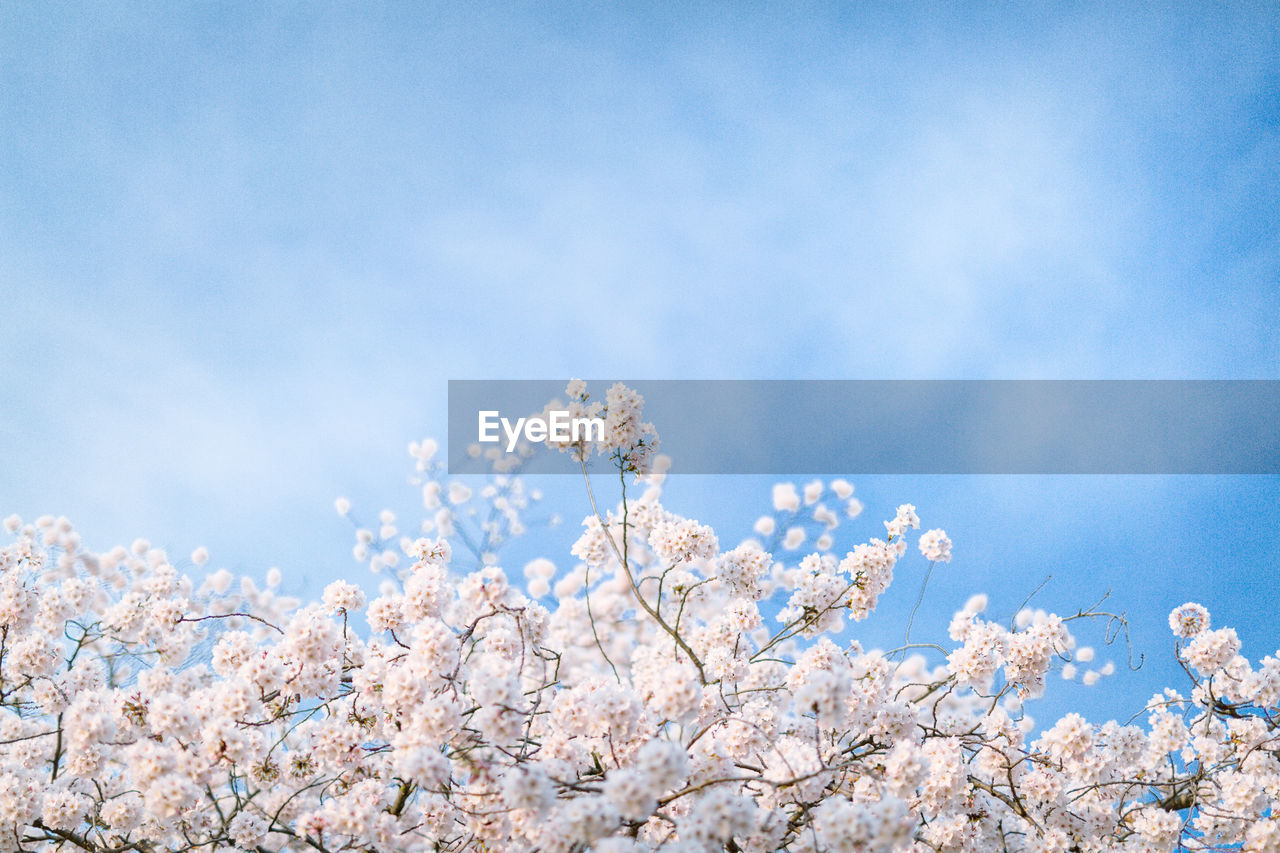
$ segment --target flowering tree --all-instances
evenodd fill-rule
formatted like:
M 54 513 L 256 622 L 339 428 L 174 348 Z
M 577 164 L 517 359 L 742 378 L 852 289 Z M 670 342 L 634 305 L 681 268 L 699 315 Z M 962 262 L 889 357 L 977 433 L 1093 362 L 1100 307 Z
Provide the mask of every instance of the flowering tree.
M 567 573 L 545 559 L 529 563 L 523 588 L 494 563 L 503 541 L 521 532 L 523 512 L 536 497 L 514 476 L 498 475 L 480 490 L 442 482 L 431 442 L 412 445 L 428 507 L 427 538 L 396 540 L 395 517 L 357 533 L 356 557 L 385 575 L 380 595 L 370 601 L 354 583 L 331 583 L 319 602 L 302 605 L 221 570 L 196 583 L 144 540 L 100 554 L 87 549 L 66 519 L 6 520 L 14 541 L 0 552 L 0 844 L 5 850 L 164 851 L 631 851 L 1061 851 L 1211 849 L 1280 850 L 1278 719 L 1280 660 L 1249 664 L 1232 629 L 1210 629 L 1208 612 L 1190 603 L 1169 616 L 1191 689 L 1159 693 L 1140 712 L 1143 724 L 1093 724 L 1072 712 L 1035 737 L 1022 703 L 1042 693 L 1049 670 L 1090 660 L 1071 634 L 1072 623 L 1103 619 L 1111 636 L 1123 627 L 1121 617 L 1091 609 L 1063 617 L 1025 609 L 1007 626 L 983 618 L 985 599 L 974 597 L 949 625 L 952 649 L 916 643 L 882 653 L 845 640 L 845 624 L 872 613 L 920 524 L 913 507 L 900 506 L 885 534 L 840 555 L 832 552 L 838 516 L 861 510 L 845 481 L 775 488 L 774 513 L 757 523 L 759 538 L 723 550 L 712 529 L 664 509 L 656 432 L 641 420 L 639 395 L 617 385 L 597 404 L 574 382 L 570 405 L 607 419 L 605 439 L 558 448 L 583 462 L 593 454 L 610 466 L 611 507 L 601 509 L 593 497 Z M 931 529 L 915 539 L 929 565 L 951 559 L 946 533 Z M 816 549 L 797 561 L 786 557 L 812 538 Z

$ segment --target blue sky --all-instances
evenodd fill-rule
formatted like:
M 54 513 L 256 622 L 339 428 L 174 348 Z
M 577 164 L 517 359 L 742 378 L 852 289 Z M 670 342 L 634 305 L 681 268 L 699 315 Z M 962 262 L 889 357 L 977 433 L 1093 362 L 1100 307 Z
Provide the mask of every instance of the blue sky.
M 443 431 L 446 379 L 581 376 L 736 378 L 1277 378 L 1280 354 L 1280 4 L 1091 5 L 717 4 L 98 4 L 87 6 L 5 3 L 0 20 L 0 510 L 65 513 L 101 546 L 143 535 L 181 552 L 208 543 L 216 562 L 256 573 L 277 564 L 293 579 L 323 579 L 348 571 L 349 532 L 331 514 L 334 495 L 412 508 L 405 442 Z M 1048 561 L 1059 563 L 1064 607 L 1098 586 L 1120 585 L 1155 633 L 1166 611 L 1202 583 L 1214 614 L 1239 626 L 1254 657 L 1275 651 L 1277 483 L 1263 478 L 1030 478 L 882 480 L 858 482 L 874 520 L 909 499 L 957 537 L 956 588 L 937 597 L 940 613 L 972 586 L 1029 591 Z M 768 491 L 690 481 L 673 492 L 688 513 L 746 526 Z

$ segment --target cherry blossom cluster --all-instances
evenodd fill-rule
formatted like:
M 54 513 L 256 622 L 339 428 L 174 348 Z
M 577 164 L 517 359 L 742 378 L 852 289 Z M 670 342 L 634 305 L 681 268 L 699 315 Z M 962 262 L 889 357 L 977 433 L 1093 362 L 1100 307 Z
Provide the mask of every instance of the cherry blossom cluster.
M 382 508 L 375 524 L 362 524 L 355 516 L 350 499 L 337 498 L 334 509 L 355 526 L 354 558 L 374 573 L 401 579 L 405 572 L 405 555 L 410 552 L 416 537 L 430 535 L 460 544 L 459 564 L 474 566 L 496 563 L 498 553 L 505 544 L 525 534 L 531 525 L 559 526 L 562 518 L 557 514 L 531 519 L 530 512 L 543 500 L 541 490 L 527 488 L 524 480 L 504 470 L 510 467 L 500 461 L 495 464 L 497 472 L 478 489 L 460 479 L 448 479 L 437 455 L 439 447 L 435 440 L 410 441 L 409 452 L 414 461 L 414 471 L 409 483 L 421 489 L 422 504 L 427 513 L 414 530 L 402 533 L 395 511 Z M 522 461 L 519 455 L 510 458 L 515 463 Z
M 371 596 L 361 584 L 337 580 L 310 604 L 277 594 L 278 573 L 264 585 L 208 568 L 204 548 L 182 561 L 142 540 L 104 552 L 90 551 L 66 518 L 6 519 L 11 541 L 0 550 L 0 849 L 19 851 L 377 851 L 860 853 L 867 851 L 1280 851 L 1280 709 L 1280 653 L 1251 664 L 1233 630 L 1213 627 L 1206 609 L 1190 602 L 1169 615 L 1188 685 L 1157 694 L 1131 721 L 1095 723 L 1074 712 L 1040 729 L 1025 711 L 1055 670 L 1069 676 L 1095 658 L 1072 631 L 1100 622 L 1112 638 L 1125 623 L 1097 606 L 1063 616 L 1025 608 L 1004 622 L 988 618 L 985 596 L 969 599 L 936 639 L 887 650 L 864 648 L 854 634 L 909 562 L 926 571 L 952 560 L 952 544 L 943 530 L 921 530 L 915 506 L 901 505 L 878 537 L 836 552 L 834 519 L 862 511 L 846 481 L 779 486 L 755 537 L 728 546 L 710 527 L 667 508 L 638 394 L 609 390 L 612 500 L 591 505 L 564 567 L 540 558 L 509 574 L 496 559 L 533 493 L 508 473 L 466 496 L 430 471 L 434 445 L 413 444 L 429 518 L 412 536 L 401 536 L 393 516 L 358 532 L 356 558 L 394 579 Z M 474 499 L 489 507 L 475 517 L 499 521 L 464 536 L 458 509 Z M 1108 663 L 1084 674 L 1087 683 L 1115 669 Z

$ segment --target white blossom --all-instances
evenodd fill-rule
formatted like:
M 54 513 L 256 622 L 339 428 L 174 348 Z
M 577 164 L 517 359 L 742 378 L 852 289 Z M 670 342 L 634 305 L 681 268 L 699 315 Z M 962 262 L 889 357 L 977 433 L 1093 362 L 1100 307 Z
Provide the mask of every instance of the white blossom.
M 1190 602 L 1169 615 L 1189 686 L 1156 693 L 1132 721 L 1096 721 L 1077 711 L 1037 724 L 1029 715 L 1054 672 L 1091 686 L 1117 669 L 1083 632 L 1109 643 L 1124 633 L 1116 615 L 1088 610 L 1063 617 L 1025 606 L 1010 620 L 987 618 L 987 597 L 947 592 L 964 605 L 912 649 L 864 649 L 868 634 L 847 627 L 873 614 L 899 575 L 919 581 L 927 567 L 903 538 L 920 523 L 912 504 L 898 506 L 882 538 L 844 544 L 837 501 L 856 504 L 847 480 L 778 485 L 751 538 L 721 552 L 716 530 L 665 507 L 661 475 L 629 483 L 617 475 L 650 472 L 657 432 L 640 418 L 643 398 L 618 385 L 590 404 L 585 383 L 573 382 L 569 397 L 604 412 L 609 428 L 593 462 L 612 466 L 611 493 L 599 485 L 570 554 L 503 564 L 535 498 L 517 475 L 500 473 L 482 483 L 444 483 L 434 441 L 409 445 L 428 516 L 419 525 L 385 510 L 373 528 L 354 528 L 356 553 L 379 577 L 331 581 L 315 602 L 283 596 L 278 570 L 261 583 L 223 569 L 192 579 L 147 539 L 92 552 L 65 518 L 6 519 L 0 561 L 0 834 L 22 850 L 302 851 L 584 853 L 865 853 L 869 851 L 1280 850 L 1280 752 L 1277 748 L 1280 652 L 1254 662 L 1231 627 L 1210 629 L 1208 611 Z M 947 562 L 952 546 L 942 530 L 928 530 L 917 542 L 925 561 Z

